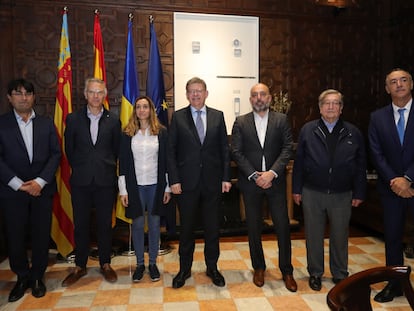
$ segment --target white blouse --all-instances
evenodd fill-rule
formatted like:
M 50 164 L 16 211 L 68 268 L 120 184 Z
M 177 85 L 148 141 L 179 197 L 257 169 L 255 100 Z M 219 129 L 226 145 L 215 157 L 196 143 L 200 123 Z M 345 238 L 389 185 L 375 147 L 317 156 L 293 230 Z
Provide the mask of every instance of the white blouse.
M 138 131 L 131 139 L 131 146 L 134 162 L 135 173 L 138 185 L 150 185 L 157 184 L 159 142 L 157 135 L 151 135 L 148 127 L 143 134 L 142 131 Z M 127 195 L 125 178 L 124 174 L 118 177 L 118 184 L 120 195 Z M 170 192 L 167 178 L 167 183 L 166 192 Z

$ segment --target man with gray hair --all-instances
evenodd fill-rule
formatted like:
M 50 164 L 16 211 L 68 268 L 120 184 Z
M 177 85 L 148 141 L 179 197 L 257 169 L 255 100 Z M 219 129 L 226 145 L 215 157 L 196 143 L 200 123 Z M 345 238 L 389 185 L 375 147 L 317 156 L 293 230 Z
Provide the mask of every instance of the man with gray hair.
M 322 92 L 319 97 L 319 107 L 321 118 L 306 123 L 302 128 L 299 135 L 297 150 L 293 170 L 293 201 L 300 206 L 302 202 L 305 226 L 307 257 L 307 269 L 310 276 L 309 281 L 310 288 L 316 291 L 320 291 L 322 286 L 321 279 L 324 273 L 324 236 L 327 217 L 329 221 L 329 262 L 333 283 L 338 283 L 348 276 L 348 247 L 349 225 L 352 207 L 358 207 L 365 198 L 366 186 L 366 155 L 363 137 L 359 129 L 340 118 L 343 108 L 343 95 L 338 91 L 331 88 Z

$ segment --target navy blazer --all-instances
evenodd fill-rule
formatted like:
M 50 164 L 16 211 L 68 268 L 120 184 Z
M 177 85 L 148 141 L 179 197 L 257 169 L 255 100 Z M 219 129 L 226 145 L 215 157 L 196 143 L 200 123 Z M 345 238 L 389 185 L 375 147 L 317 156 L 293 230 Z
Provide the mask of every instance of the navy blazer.
M 132 219 L 143 215 L 142 210 L 141 202 L 138 191 L 137 178 L 136 178 L 133 154 L 131 148 L 131 137 L 123 133 L 121 139 L 121 143 L 119 161 L 119 175 L 125 175 L 126 187 L 128 194 L 128 207 L 125 208 L 125 216 Z M 166 128 L 161 128 L 158 137 L 159 146 L 158 155 L 157 189 L 156 190 L 155 201 L 152 213 L 154 215 L 162 215 L 163 198 L 166 186 L 167 158 L 167 144 L 168 136 Z
M 391 104 L 375 111 L 371 114 L 368 132 L 372 159 L 379 176 L 379 181 L 378 186 L 381 193 L 387 195 L 394 195 L 390 187 L 390 180 L 396 177 L 400 177 L 406 175 L 414 180 L 414 108 L 412 105 L 409 115 L 405 131 L 404 140 L 401 146 L 395 122 L 392 105 Z
M 53 195 L 56 191 L 56 185 L 55 174 L 60 162 L 61 152 L 57 135 L 53 122 L 50 118 L 44 117 L 36 114 L 33 120 L 33 158 L 31 164 L 30 162 L 23 138 L 13 111 L 0 116 L 0 196 L 11 198 L 19 195 L 21 191 L 15 191 L 7 185 L 15 175 L 25 182 L 39 177 L 46 181 L 47 183 L 42 190 L 42 195 Z
M 273 111 L 269 111 L 268 121 L 265 138 L 264 146 L 262 147 L 259 140 L 256 129 L 253 112 L 237 117 L 233 125 L 231 145 L 233 159 L 237 163 L 238 169 L 238 183 L 241 190 L 253 190 L 257 187 L 254 182 L 246 179 L 256 171 L 262 171 L 262 157 L 265 156 L 266 170 L 272 170 L 278 174 L 278 178 L 272 181 L 272 190 L 277 191 L 284 192 L 286 184 L 286 167 L 292 155 L 293 140 L 290 126 L 286 115 Z
M 65 140 L 65 149 L 68 160 L 72 170 L 70 181 L 71 185 L 80 186 L 87 186 L 94 182 L 98 186 L 117 186 L 117 162 L 118 158 L 121 133 L 121 124 L 118 116 L 108 110 L 104 109 L 102 116 L 99 121 L 99 129 L 96 143 L 93 145 L 90 132 L 90 120 L 87 115 L 87 108 L 86 105 L 83 109 L 69 114 L 66 119 Z
M 183 191 L 193 190 L 199 182 L 210 191 L 219 191 L 221 194 L 221 185 L 222 181 L 230 181 L 230 154 L 226 128 L 223 112 L 206 106 L 206 115 L 207 125 L 205 138 L 203 144 L 201 144 L 194 122 L 191 112 L 191 105 L 177 111 L 173 114 L 169 131 L 168 166 L 169 181 L 170 185 L 181 183 Z

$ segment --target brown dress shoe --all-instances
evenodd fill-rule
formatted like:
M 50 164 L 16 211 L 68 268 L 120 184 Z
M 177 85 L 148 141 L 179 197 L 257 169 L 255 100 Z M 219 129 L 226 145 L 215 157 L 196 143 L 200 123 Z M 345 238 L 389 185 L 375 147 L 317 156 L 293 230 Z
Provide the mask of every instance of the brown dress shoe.
M 290 274 L 286 274 L 284 275 L 283 276 L 283 281 L 285 282 L 285 286 L 288 290 L 292 292 L 296 292 L 297 290 L 297 284 L 293 277 L 294 276 Z
M 79 280 L 82 277 L 87 274 L 86 268 L 82 268 L 78 266 L 76 266 L 74 270 L 64 279 L 62 283 L 62 287 L 67 287 L 73 284 Z
M 256 286 L 261 287 L 264 285 L 264 270 L 262 269 L 256 269 L 255 271 L 254 269 L 253 282 Z
M 108 262 L 101 267 L 100 271 L 103 275 L 106 281 L 113 283 L 117 281 L 117 275 L 115 271 L 112 268 Z

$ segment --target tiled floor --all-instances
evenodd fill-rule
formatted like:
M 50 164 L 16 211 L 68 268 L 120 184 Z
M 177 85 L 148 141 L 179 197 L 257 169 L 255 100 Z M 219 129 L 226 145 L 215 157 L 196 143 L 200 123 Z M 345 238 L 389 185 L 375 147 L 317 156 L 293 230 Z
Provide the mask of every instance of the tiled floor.
M 285 288 L 278 267 L 278 254 L 275 240 L 265 240 L 264 246 L 267 263 L 267 270 L 265 276 L 265 285 L 260 289 L 252 283 L 252 275 L 247 242 L 222 242 L 219 267 L 226 280 L 226 286 L 222 288 L 214 286 L 206 275 L 203 254 L 203 243 L 197 243 L 192 272 L 192 276 L 183 288 L 175 289 L 171 287 L 172 278 L 178 270 L 177 244 L 173 244 L 174 250 L 170 253 L 159 257 L 158 263 L 162 276 L 160 281 L 152 283 L 147 273 L 141 283 L 132 283 L 131 278 L 135 265 L 135 257 L 117 256 L 112 259 L 112 266 L 118 272 L 118 283 L 110 284 L 103 280 L 98 268 L 98 262 L 91 259 L 88 264 L 88 274 L 69 288 L 61 288 L 61 282 L 74 264 L 62 263 L 53 263 L 55 256 L 51 250 L 51 263 L 45 277 L 48 292 L 45 297 L 38 299 L 32 297 L 29 289 L 23 298 L 13 303 L 7 303 L 8 294 L 15 283 L 15 277 L 9 269 L 7 260 L 0 264 L 0 310 L 60 310 L 92 310 L 96 311 L 107 310 L 124 311 L 139 310 L 162 311 L 229 310 L 251 311 L 282 310 L 320 311 L 329 310 L 326 304 L 326 294 L 333 285 L 327 267 L 322 290 L 316 293 L 307 286 L 306 257 L 304 240 L 292 240 L 294 275 L 298 283 L 298 293 L 291 293 Z M 384 265 L 384 246 L 381 240 L 371 237 L 352 237 L 349 244 L 349 267 L 350 273 L 377 266 Z M 411 310 L 404 296 L 400 297 L 390 303 L 380 304 L 373 302 L 374 310 Z M 372 296 L 382 288 L 383 284 L 376 284 L 373 289 Z M 406 264 L 413 264 L 414 260 L 407 260 Z

